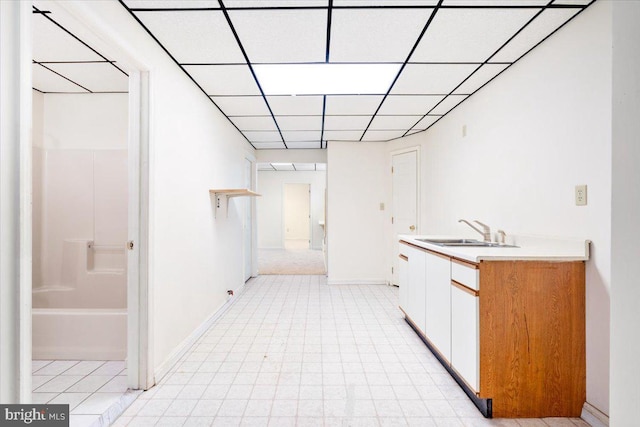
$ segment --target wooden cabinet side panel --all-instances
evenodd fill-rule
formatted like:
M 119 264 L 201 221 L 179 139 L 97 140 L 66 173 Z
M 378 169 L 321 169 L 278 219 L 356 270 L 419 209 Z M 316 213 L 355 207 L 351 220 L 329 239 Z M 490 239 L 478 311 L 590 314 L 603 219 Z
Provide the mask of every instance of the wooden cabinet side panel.
M 495 417 L 543 417 L 564 416 L 579 417 L 586 395 L 585 316 L 585 262 L 502 262 L 481 262 L 480 273 L 481 290 L 480 295 L 480 397 L 493 399 L 493 413 Z

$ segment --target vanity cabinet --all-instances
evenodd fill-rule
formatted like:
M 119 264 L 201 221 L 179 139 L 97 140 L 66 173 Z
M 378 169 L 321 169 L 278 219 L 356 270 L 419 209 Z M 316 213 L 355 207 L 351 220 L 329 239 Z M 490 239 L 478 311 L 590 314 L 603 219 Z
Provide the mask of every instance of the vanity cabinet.
M 586 397 L 585 314 L 585 261 L 549 260 L 483 260 L 471 262 L 401 241 L 400 252 L 406 259 L 401 260 L 400 281 L 400 306 L 408 322 L 485 416 L 510 418 L 579 417 Z

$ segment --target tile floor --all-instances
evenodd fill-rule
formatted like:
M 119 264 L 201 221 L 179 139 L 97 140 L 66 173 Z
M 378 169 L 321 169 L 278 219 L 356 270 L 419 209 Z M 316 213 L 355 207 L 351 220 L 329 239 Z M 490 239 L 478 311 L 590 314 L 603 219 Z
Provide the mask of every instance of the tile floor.
M 89 426 L 100 419 L 101 415 L 120 400 L 127 390 L 125 361 L 105 361 L 35 360 L 32 363 L 32 397 L 33 403 L 69 404 L 70 414 L 70 427 L 76 427 Z
M 189 426 L 405 426 L 555 426 L 561 427 L 589 426 L 580 419 L 528 419 L 524 420 L 484 419 L 403 319 L 397 307 L 398 288 L 383 286 L 327 286 L 325 276 L 261 276 L 248 282 L 244 292 L 157 386 L 142 394 L 114 424 L 120 426 L 162 425 Z

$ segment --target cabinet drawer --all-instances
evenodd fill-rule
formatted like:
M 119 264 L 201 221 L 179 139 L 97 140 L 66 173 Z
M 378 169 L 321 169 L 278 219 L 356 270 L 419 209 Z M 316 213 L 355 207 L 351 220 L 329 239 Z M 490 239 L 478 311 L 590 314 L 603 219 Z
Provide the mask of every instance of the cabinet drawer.
M 451 270 L 451 279 L 470 288 L 475 290 L 479 290 L 479 270 L 476 265 L 468 263 L 454 259 L 452 259 Z

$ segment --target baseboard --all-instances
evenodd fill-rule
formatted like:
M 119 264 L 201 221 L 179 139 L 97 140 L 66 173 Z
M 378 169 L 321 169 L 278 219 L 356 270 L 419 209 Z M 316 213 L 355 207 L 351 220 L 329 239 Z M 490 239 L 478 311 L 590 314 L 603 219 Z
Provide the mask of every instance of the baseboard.
M 328 285 L 386 285 L 388 284 L 387 280 L 383 279 L 375 279 L 353 280 L 328 279 L 327 282 Z
M 182 341 L 165 361 L 155 369 L 154 376 L 154 384 L 157 384 L 163 377 L 167 375 L 173 366 L 180 361 L 180 360 L 193 345 L 211 326 L 216 320 L 222 316 L 241 295 L 245 288 L 245 283 L 243 283 L 240 288 L 234 291 L 235 293 L 234 297 L 230 299 L 226 302 L 208 318 L 193 331 L 186 339 Z
M 609 417 L 589 403 L 585 402 L 582 409 L 581 418 L 591 426 L 594 427 L 609 427 Z

